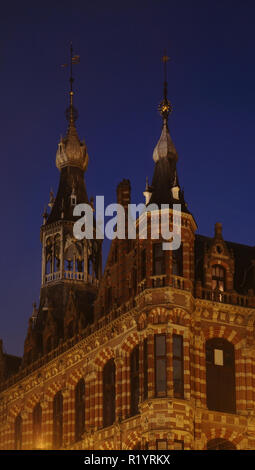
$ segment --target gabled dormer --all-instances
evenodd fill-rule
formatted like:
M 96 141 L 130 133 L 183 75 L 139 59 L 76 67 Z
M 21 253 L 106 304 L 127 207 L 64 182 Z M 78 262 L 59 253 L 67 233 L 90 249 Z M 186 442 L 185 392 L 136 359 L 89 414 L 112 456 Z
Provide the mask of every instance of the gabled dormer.
M 204 259 L 204 287 L 215 291 L 224 292 L 231 292 L 234 288 L 234 279 L 235 263 L 233 254 L 225 242 L 222 235 L 222 223 L 215 223 L 215 234 L 210 244 L 206 247 Z

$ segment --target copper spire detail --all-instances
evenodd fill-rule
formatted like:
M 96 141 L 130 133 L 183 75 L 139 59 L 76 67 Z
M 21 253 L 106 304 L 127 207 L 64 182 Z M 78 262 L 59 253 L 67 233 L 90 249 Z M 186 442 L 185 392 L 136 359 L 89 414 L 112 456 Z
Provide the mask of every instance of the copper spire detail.
M 159 111 L 162 117 L 163 117 L 163 121 L 167 121 L 168 119 L 169 114 L 171 114 L 172 110 L 172 106 L 169 100 L 168 101 L 167 90 L 167 84 L 168 86 L 167 79 L 167 62 L 171 59 L 167 56 L 166 52 L 162 58 L 162 59 L 164 70 L 164 84 L 163 99 L 160 104 L 159 107 Z
M 169 132 L 168 125 L 168 119 L 169 115 L 172 111 L 172 105 L 168 99 L 167 88 L 168 83 L 167 82 L 167 63 L 169 58 L 165 53 L 162 59 L 164 66 L 164 84 L 163 99 L 159 106 L 159 111 L 163 119 L 163 127 L 161 135 L 159 140 L 154 150 L 153 155 L 153 159 L 155 163 L 164 158 L 170 158 L 175 160 L 179 159 L 174 145 Z
M 66 116 L 68 123 L 68 128 L 67 133 L 65 138 L 61 139 L 58 148 L 56 158 L 56 166 L 60 169 L 66 166 L 75 166 L 81 168 L 82 170 L 86 170 L 88 162 L 88 156 L 86 147 L 85 142 L 80 142 L 77 131 L 75 126 L 75 122 L 78 117 L 78 113 L 73 103 L 73 99 L 74 95 L 73 86 L 74 81 L 73 72 L 73 65 L 79 63 L 80 59 L 79 55 L 74 55 L 72 43 L 70 45 L 70 64 L 63 64 L 63 67 L 70 67 L 70 74 L 69 81 L 70 85 L 69 96 L 69 105 L 66 111 Z

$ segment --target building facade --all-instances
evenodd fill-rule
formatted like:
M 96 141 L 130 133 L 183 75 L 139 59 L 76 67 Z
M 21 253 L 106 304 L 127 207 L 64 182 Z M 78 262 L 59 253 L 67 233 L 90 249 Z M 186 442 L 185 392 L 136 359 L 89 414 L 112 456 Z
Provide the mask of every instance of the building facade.
M 144 194 L 147 204 L 169 204 L 170 228 L 173 229 L 173 203 L 182 204 L 181 223 L 182 242 L 178 251 L 162 250 L 162 241 L 153 238 L 113 239 L 103 275 L 102 272 L 102 239 L 77 239 L 73 236 L 74 206 L 85 202 L 93 207 L 93 200 L 88 199 L 84 178 L 88 160 L 86 144 L 79 139 L 75 125 L 76 115 L 71 86 L 67 134 L 58 145 L 56 165 L 60 172 L 58 195 L 50 197 L 50 213 L 44 212 L 41 230 L 42 256 L 42 280 L 39 306 L 35 305 L 30 319 L 22 359 L 5 354 L 0 343 L 0 449 L 170 449 L 255 449 L 255 247 L 224 241 L 221 223 L 216 223 L 214 235 L 209 238 L 198 234 L 196 223 L 187 206 L 177 173 L 177 153 L 169 132 L 168 119 L 171 109 L 165 81 L 164 94 L 160 107 L 162 119 L 162 133 L 153 153 L 155 167 L 151 185 L 147 184 Z M 117 186 L 117 200 L 126 210 L 131 200 L 130 181 L 124 180 Z M 151 208 L 148 212 L 148 233 L 155 216 L 162 220 L 162 211 Z

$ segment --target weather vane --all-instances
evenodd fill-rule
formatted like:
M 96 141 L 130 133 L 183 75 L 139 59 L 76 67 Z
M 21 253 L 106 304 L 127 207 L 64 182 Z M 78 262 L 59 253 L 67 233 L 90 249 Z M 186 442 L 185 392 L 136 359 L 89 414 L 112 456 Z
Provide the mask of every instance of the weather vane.
M 69 122 L 69 123 L 74 122 L 75 122 L 78 116 L 78 112 L 77 111 L 73 105 L 73 94 L 74 96 L 73 85 L 74 80 L 73 73 L 73 66 L 74 64 L 78 64 L 80 61 L 80 57 L 79 55 L 75 55 L 73 54 L 73 50 L 72 41 L 70 44 L 70 61 L 68 65 L 68 63 L 62 64 L 62 68 L 70 67 L 70 79 L 69 77 L 70 87 L 69 95 L 70 99 L 69 102 L 69 106 L 66 111 L 66 117 Z

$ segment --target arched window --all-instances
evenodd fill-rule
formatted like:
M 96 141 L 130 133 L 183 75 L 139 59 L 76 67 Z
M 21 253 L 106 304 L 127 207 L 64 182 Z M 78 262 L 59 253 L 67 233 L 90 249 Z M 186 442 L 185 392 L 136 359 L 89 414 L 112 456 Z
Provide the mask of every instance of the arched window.
M 132 417 L 138 413 L 139 395 L 139 346 L 137 345 L 133 350 L 130 356 L 130 386 L 131 394 L 130 413 Z
M 48 237 L 46 244 L 46 253 L 45 258 L 46 256 L 46 270 L 45 274 L 49 274 L 52 273 L 52 252 L 53 254 L 52 240 L 49 238 Z
M 218 439 L 213 439 L 207 442 L 207 450 L 236 450 L 236 448 L 234 444 L 229 441 L 226 440 L 221 438 L 216 438 Z
M 85 430 L 85 384 L 84 379 L 81 379 L 77 384 L 75 390 L 75 437 L 76 441 L 80 440 Z
M 42 430 L 42 409 L 40 403 L 37 403 L 33 410 L 33 436 L 34 446 L 35 448 L 39 448 L 41 446 Z
M 219 290 L 223 292 L 226 291 L 225 278 L 225 269 L 220 265 L 216 265 L 212 266 L 212 289 L 215 290 Z
M 63 398 L 62 393 L 60 390 L 55 396 L 53 402 L 53 449 L 57 449 L 61 448 L 62 444 L 63 436 Z
M 60 269 L 60 234 L 56 235 L 54 242 L 54 272 L 58 272 Z
M 214 338 L 206 341 L 206 377 L 207 399 L 207 403 L 208 409 L 222 412 L 235 413 L 236 409 L 235 378 L 235 359 L 234 346 L 229 342 L 223 338 Z
M 21 450 L 22 448 L 22 419 L 20 414 L 16 417 L 14 425 L 14 431 L 15 449 L 17 450 Z
M 113 424 L 115 420 L 115 364 L 114 359 L 110 359 L 105 365 L 103 371 L 103 423 L 104 427 L 108 426 Z

